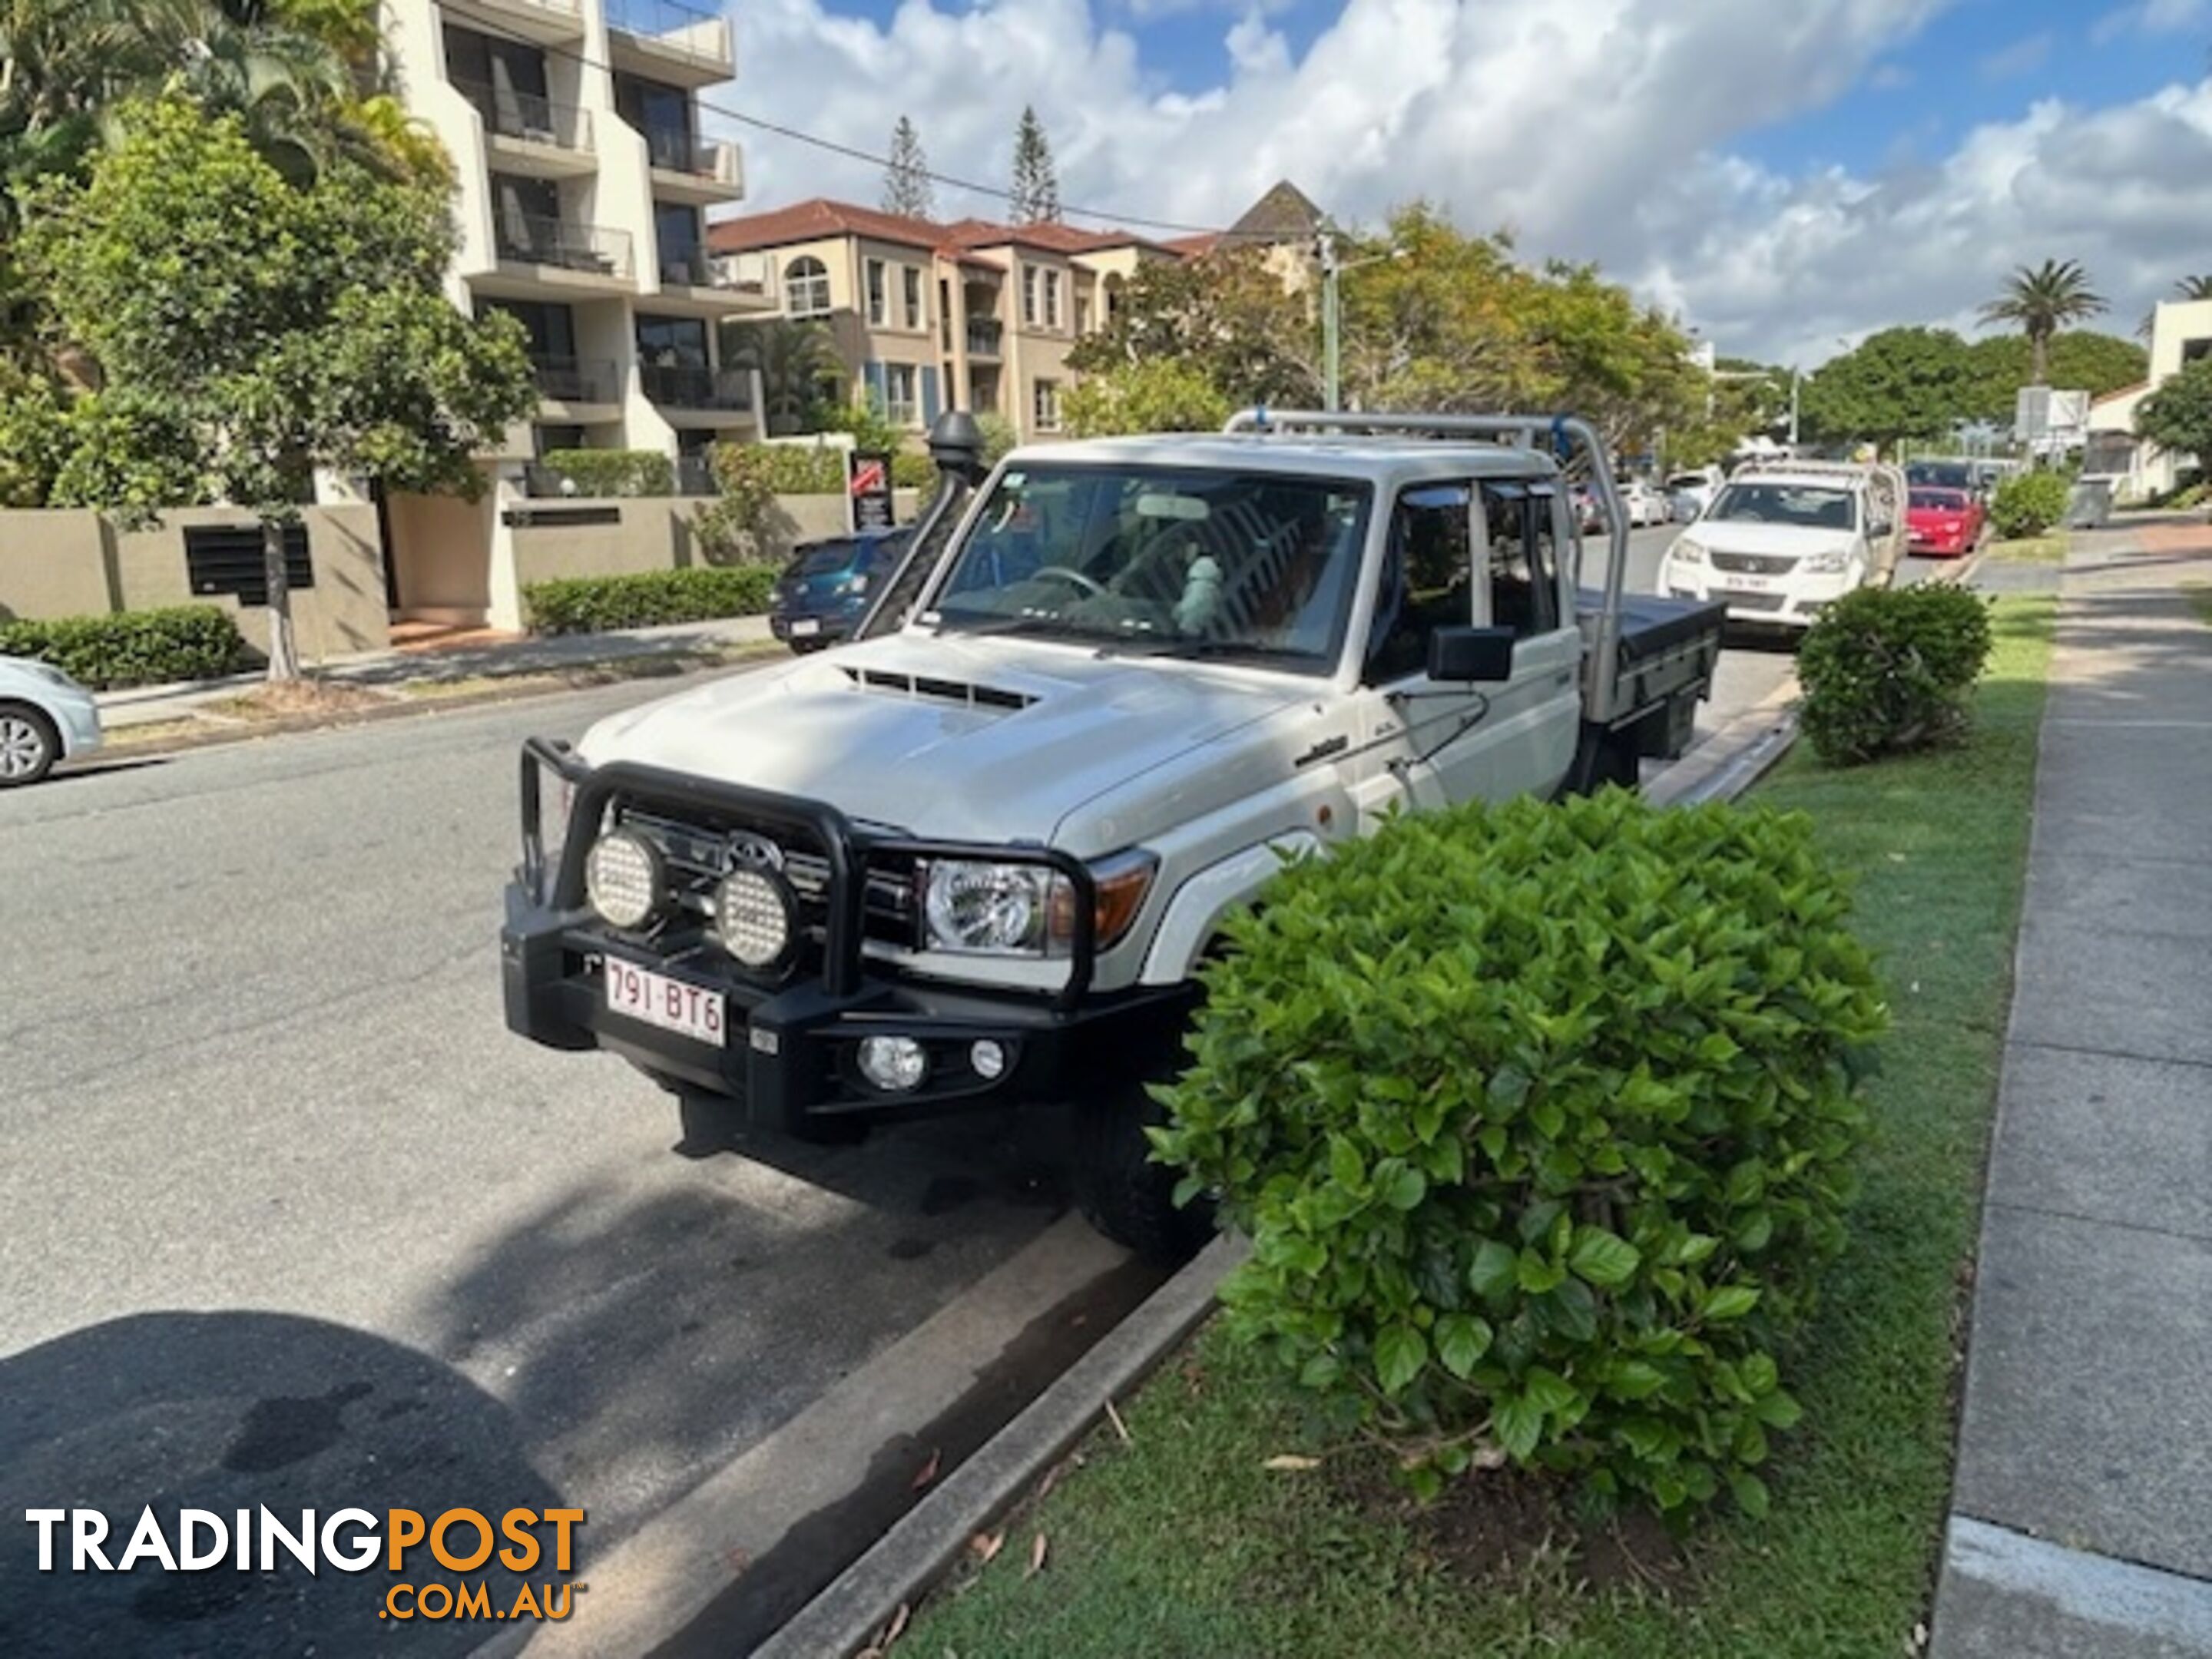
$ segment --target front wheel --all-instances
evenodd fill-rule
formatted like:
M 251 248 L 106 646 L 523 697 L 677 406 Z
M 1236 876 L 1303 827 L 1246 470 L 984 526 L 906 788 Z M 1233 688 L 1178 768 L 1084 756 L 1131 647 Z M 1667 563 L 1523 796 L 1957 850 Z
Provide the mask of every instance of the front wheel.
M 43 780 L 60 757 L 60 744 L 58 729 L 40 711 L 25 705 L 0 705 L 0 788 L 29 784 Z
M 1176 1267 L 1194 1255 L 1214 1233 L 1213 1206 L 1202 1196 L 1179 1208 L 1172 1197 L 1179 1176 L 1175 1170 L 1152 1161 L 1146 1128 L 1164 1123 L 1165 1114 L 1141 1081 L 1133 1079 L 1109 1085 L 1076 1105 L 1073 1188 L 1079 1210 L 1097 1231 L 1155 1264 Z

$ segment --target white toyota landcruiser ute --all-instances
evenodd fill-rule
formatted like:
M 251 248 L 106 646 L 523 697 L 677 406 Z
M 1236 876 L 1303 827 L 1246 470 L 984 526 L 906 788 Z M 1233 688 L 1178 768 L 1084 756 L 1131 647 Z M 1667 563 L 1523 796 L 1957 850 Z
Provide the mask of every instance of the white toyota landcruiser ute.
M 678 1094 L 690 1139 L 723 1145 L 741 1117 L 806 1139 L 846 1139 L 875 1122 L 997 1105 L 1074 1103 L 1079 1203 L 1103 1232 L 1166 1258 L 1192 1248 L 1206 1219 L 1171 1206 L 1170 1176 L 1146 1161 L 1147 1083 L 1173 1074 L 1198 990 L 1192 978 L 1229 911 L 1257 898 L 1281 860 L 1372 831 L 1393 811 L 1636 781 L 1639 758 L 1680 752 L 1719 654 L 1719 608 L 1622 594 L 1627 522 L 1590 429 L 1565 418 L 1248 414 L 1224 433 L 1090 441 L 1017 451 L 982 479 L 973 421 L 955 413 L 932 434 L 943 475 L 905 561 L 851 643 L 774 669 L 733 675 L 600 721 L 574 747 L 532 739 L 522 763 L 523 861 L 508 891 L 502 950 L 507 1023 L 544 1045 L 621 1053 Z M 1579 546 L 1559 459 L 1580 446 L 1614 527 L 1601 589 L 1578 590 Z
M 1675 538 L 1662 561 L 1659 586 L 1670 596 L 1724 604 L 1730 621 L 1802 629 L 1809 626 L 1828 604 L 1863 585 L 1887 586 L 1905 546 L 1905 490 L 1902 472 L 1893 466 L 1775 459 L 1747 464 L 1736 471 L 1698 519 Z

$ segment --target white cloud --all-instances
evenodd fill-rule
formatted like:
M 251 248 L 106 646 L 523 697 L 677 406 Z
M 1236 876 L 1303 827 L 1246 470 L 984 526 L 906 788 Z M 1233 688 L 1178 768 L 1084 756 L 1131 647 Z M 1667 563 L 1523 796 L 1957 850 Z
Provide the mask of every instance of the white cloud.
M 2135 3 L 2123 4 L 2102 15 L 2091 27 L 2092 40 L 2103 45 L 2124 34 L 2134 33 L 2154 34 L 2177 33 L 2212 24 L 2212 0 L 2136 0 Z
M 2001 81 L 2019 78 L 2040 69 L 2048 59 L 2054 44 L 2054 36 L 2048 31 L 2025 38 L 1979 58 L 1976 67 L 1984 80 Z
M 1912 85 L 1915 78 L 1911 70 L 1899 64 L 1891 62 L 1877 64 L 1868 76 L 1867 84 L 1869 89 L 1879 91 L 1899 90 Z
M 1006 179 L 1018 109 L 1033 102 L 1050 132 L 1067 204 L 1203 226 L 1224 224 L 1278 178 L 1289 177 L 1345 221 L 1367 220 L 1416 195 L 1443 204 L 1470 230 L 1511 225 L 1528 255 L 1595 258 L 1652 300 L 1681 309 L 1727 351 L 1818 359 L 1846 336 L 1896 321 L 1966 320 L 2011 264 L 2052 257 L 2082 258 L 2125 319 L 2181 270 L 2202 266 L 2202 226 L 2212 221 L 2212 82 L 2100 112 L 2041 103 L 2014 121 L 1978 129 L 1934 162 L 1901 159 L 1877 173 L 1775 174 L 1734 153 L 1744 136 L 1850 94 L 1952 0 L 1801 0 L 1784 12 L 1767 0 L 1556 0 L 1525 9 L 1436 0 L 1346 0 L 1338 19 L 1299 57 L 1251 0 L 1223 19 L 1226 65 L 1220 83 L 1196 94 L 1167 90 L 1132 38 L 1085 0 L 988 0 L 958 11 L 905 0 L 887 26 L 824 14 L 819 0 L 750 0 L 738 13 L 740 80 L 709 98 L 876 152 L 898 113 L 912 115 L 939 171 L 997 185 Z M 881 181 L 871 167 L 742 129 L 753 204 L 764 208 L 819 193 L 872 202 Z M 990 214 L 996 204 L 939 186 L 942 211 Z

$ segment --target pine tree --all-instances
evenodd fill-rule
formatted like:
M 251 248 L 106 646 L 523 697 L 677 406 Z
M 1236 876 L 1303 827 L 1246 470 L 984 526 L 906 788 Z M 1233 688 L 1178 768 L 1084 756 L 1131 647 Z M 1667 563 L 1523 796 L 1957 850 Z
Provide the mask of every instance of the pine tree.
M 934 216 L 933 191 L 925 154 L 915 125 L 902 113 L 894 129 L 883 191 L 883 207 L 886 212 L 909 217 L 927 219 Z
M 1014 223 L 1059 222 L 1062 216 L 1055 169 L 1046 133 L 1032 106 L 1024 106 L 1018 128 L 1011 186 L 1010 216 Z

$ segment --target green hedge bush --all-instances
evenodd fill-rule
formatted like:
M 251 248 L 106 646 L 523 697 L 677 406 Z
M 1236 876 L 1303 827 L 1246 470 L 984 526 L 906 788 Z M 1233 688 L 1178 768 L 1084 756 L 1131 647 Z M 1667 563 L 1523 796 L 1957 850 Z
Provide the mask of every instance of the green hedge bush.
M 1886 1018 L 1869 957 L 1847 929 L 1847 890 L 1816 855 L 1808 819 L 1718 805 L 1663 812 L 1621 791 L 1551 805 L 1528 799 L 1410 817 L 1281 873 L 1261 908 L 1227 922 L 1225 955 L 1200 973 L 1208 993 L 1156 1148 L 1255 1244 L 1223 1292 L 1233 1329 L 1271 1351 L 1338 1429 L 1381 1439 L 1425 1495 L 1497 1447 L 1516 1463 L 1574 1474 L 1602 1498 L 1639 1495 L 1671 1511 L 1731 1492 L 1746 1510 L 1762 1510 L 1767 1436 L 1800 1414 L 1783 1384 L 1783 1344 L 1809 1308 L 1816 1265 L 1842 1247 L 1853 1155 L 1867 1131 L 1856 1081 Z
M 766 611 L 775 572 L 765 565 L 725 568 L 692 568 L 615 576 L 562 579 L 525 585 L 522 598 L 531 629 L 539 634 L 583 633 L 758 614 Z
M 91 689 L 106 690 L 215 678 L 238 671 L 246 665 L 250 653 L 230 612 L 212 605 L 191 605 L 101 616 L 0 622 L 0 654 L 33 658 L 50 663 Z
M 675 495 L 674 465 L 667 455 L 657 450 L 605 449 L 565 449 L 548 451 L 541 464 L 575 484 L 577 495 L 595 497 L 657 497 Z
M 2070 490 L 2066 478 L 2051 471 L 2030 471 L 2009 477 L 2000 484 L 1990 503 L 1990 518 L 1997 536 L 2008 539 L 2039 536 L 2064 517 Z
M 1988 601 L 1954 585 L 1923 584 L 1904 588 L 1856 590 L 1829 606 L 1808 632 L 1798 651 L 1797 672 L 1803 692 L 1800 726 L 1823 760 L 1847 765 L 1949 740 L 1963 732 L 1969 720 L 1970 694 L 1991 648 Z

